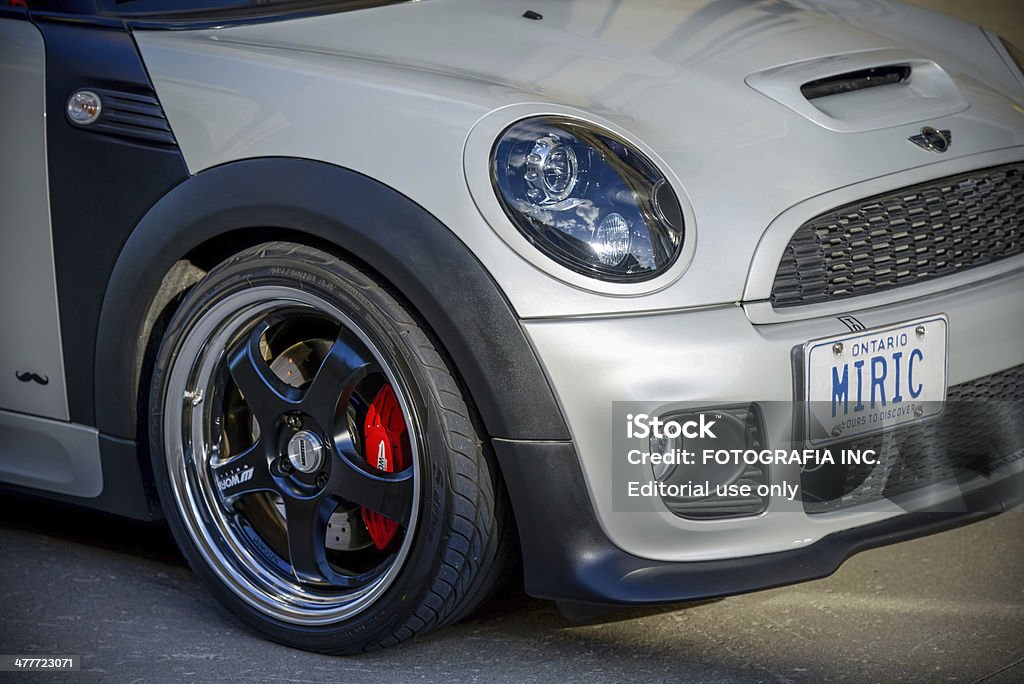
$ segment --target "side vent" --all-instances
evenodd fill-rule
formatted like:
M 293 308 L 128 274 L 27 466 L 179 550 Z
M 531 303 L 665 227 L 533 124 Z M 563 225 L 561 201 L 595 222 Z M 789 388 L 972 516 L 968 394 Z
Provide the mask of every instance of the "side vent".
M 101 99 L 102 107 L 99 117 L 91 124 L 81 125 L 69 119 L 71 123 L 77 127 L 99 133 L 161 146 L 176 146 L 176 141 L 160 104 L 155 95 L 143 95 L 89 87 L 90 92 L 95 93 Z
M 864 69 L 810 81 L 802 85 L 800 89 L 805 98 L 809 100 L 881 86 L 899 84 L 907 80 L 911 73 L 911 67 L 907 65 L 894 65 L 874 68 Z

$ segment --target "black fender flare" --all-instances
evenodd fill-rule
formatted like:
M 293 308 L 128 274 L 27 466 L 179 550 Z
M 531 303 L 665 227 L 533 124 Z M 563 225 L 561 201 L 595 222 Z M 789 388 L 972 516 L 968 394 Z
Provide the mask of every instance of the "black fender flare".
M 247 159 L 215 167 L 184 180 L 160 199 L 141 219 L 121 251 L 106 290 L 98 328 L 95 364 L 96 426 L 102 433 L 126 439 L 137 438 L 138 371 L 136 361 L 148 310 L 166 274 L 176 262 L 207 241 L 238 230 L 265 228 L 301 233 L 331 243 L 362 261 L 390 283 L 413 305 L 441 341 L 471 395 L 489 437 L 522 440 L 568 440 L 570 435 L 547 379 L 515 313 L 492 277 L 461 240 L 435 217 L 403 194 L 362 174 L 322 162 L 288 158 Z

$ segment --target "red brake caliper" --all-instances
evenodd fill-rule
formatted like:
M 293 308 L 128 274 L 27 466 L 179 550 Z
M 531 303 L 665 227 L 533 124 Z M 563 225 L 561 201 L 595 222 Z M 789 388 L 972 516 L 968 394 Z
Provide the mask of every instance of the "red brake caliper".
M 389 472 L 401 471 L 408 466 L 408 455 L 404 446 L 407 442 L 406 433 L 406 425 L 396 396 L 390 384 L 385 384 L 371 403 L 365 419 L 364 431 L 365 455 L 368 462 L 379 470 Z M 371 538 L 377 548 L 383 550 L 392 542 L 398 530 L 398 524 L 393 520 L 381 514 L 363 507 L 362 515 Z

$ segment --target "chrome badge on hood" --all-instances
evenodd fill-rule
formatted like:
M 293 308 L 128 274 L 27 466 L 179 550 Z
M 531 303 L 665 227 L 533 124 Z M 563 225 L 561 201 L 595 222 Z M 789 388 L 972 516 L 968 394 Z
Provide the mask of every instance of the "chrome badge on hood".
M 945 153 L 950 147 L 952 138 L 950 130 L 938 130 L 927 126 L 922 128 L 920 134 L 909 137 L 908 140 L 924 149 L 938 153 Z

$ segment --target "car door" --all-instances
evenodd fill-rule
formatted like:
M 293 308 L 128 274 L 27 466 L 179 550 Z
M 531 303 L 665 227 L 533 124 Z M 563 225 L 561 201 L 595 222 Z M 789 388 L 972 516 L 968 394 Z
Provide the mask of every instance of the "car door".
M 30 22 L 23 2 L 0 1 L 0 102 L 4 102 L 0 122 L 0 151 L 4 168 L 0 181 L 0 410 L 64 420 L 69 418 L 64 374 L 49 206 L 46 150 L 45 49 L 42 33 Z
M 91 0 L 0 0 L 0 160 L 3 164 L 0 174 L 0 486 L 69 497 L 100 508 L 148 517 L 152 512 L 145 497 L 132 430 L 113 437 L 102 435 L 96 421 L 95 398 L 105 389 L 95 376 L 97 328 L 110 273 L 137 222 L 164 193 L 188 174 L 127 27 Z M 86 94 L 103 99 L 94 119 L 72 121 L 66 112 L 70 101 L 79 101 Z

